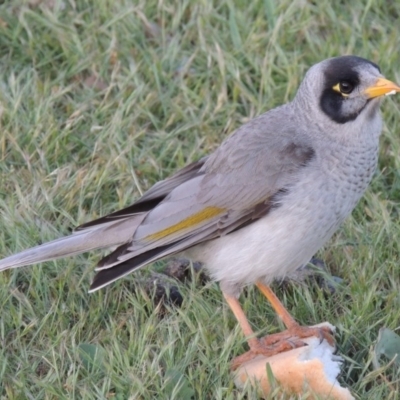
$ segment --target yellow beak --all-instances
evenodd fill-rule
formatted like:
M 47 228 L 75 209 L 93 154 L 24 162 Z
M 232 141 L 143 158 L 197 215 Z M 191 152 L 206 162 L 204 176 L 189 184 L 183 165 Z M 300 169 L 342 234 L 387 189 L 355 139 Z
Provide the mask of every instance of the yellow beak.
M 367 88 L 364 93 L 369 97 L 367 98 L 373 98 L 378 97 L 384 95 L 389 95 L 397 93 L 395 92 L 400 92 L 400 86 L 396 85 L 395 83 L 383 78 L 378 78 L 374 85 Z

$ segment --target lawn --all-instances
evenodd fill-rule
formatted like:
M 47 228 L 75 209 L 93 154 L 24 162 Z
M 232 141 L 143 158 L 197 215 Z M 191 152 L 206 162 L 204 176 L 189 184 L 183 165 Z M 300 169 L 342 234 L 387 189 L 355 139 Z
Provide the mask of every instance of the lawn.
M 399 1 L 344 2 L 293 0 L 221 0 L 119 0 L 13 0 L 0 4 L 0 258 L 69 233 L 75 226 L 133 203 L 145 189 L 184 165 L 214 150 L 229 133 L 251 118 L 292 98 L 307 68 L 326 57 L 352 53 L 377 62 L 388 79 L 400 82 Z M 149 267 L 91 295 L 87 292 L 101 251 L 0 274 L 0 399 L 190 399 L 253 399 L 257 393 L 250 387 L 240 394 L 234 387 L 229 370 L 229 361 L 248 347 L 215 282 L 202 285 L 197 278 L 178 285 L 184 300 L 181 307 L 166 306 L 162 314 L 150 295 L 138 283 L 164 264 Z M 398 388 L 394 371 L 375 372 L 372 366 L 373 349 L 380 327 L 395 329 L 400 325 L 400 276 L 399 259 L 400 237 L 400 97 L 385 98 L 382 108 L 385 122 L 381 143 L 379 168 L 367 193 L 350 218 L 318 256 L 324 260 L 330 272 L 343 280 L 332 295 L 314 283 L 278 286 L 277 294 L 301 324 L 312 324 L 327 320 L 336 325 L 339 350 L 346 360 L 340 380 L 360 399 L 398 399 Z M 250 287 L 240 298 L 255 330 L 261 334 L 278 332 L 282 326 L 260 293 Z M 270 399 L 289 398 L 276 393 Z

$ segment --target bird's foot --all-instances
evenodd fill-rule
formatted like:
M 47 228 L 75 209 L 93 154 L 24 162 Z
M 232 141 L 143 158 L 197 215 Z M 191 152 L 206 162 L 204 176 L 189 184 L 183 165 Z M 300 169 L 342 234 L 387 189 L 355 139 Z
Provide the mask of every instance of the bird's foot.
M 332 347 L 336 347 L 335 346 L 334 332 L 327 326 L 302 326 L 296 323 L 284 331 L 279 333 L 268 335 L 260 339 L 261 343 L 265 346 L 275 345 L 276 343 L 288 341 L 291 342 L 298 341 L 311 337 L 315 337 L 319 338 L 321 343 L 325 339 Z
M 282 340 L 278 339 L 276 340 L 272 340 L 270 344 L 269 341 L 264 340 L 270 336 L 265 337 L 260 339 L 255 339 L 250 346 L 250 350 L 243 354 L 233 359 L 231 364 L 231 368 L 233 371 L 240 367 L 243 364 L 255 358 L 256 356 L 261 355 L 265 357 L 270 357 L 277 354 L 299 347 L 307 345 L 302 341 L 295 337 L 289 338 Z M 275 335 L 269 335 L 272 336 L 277 336 Z
M 321 343 L 325 339 L 331 346 L 335 347 L 335 342 L 332 331 L 328 326 L 312 327 L 295 324 L 285 331 L 265 336 L 259 339 L 254 339 L 250 345 L 250 350 L 234 359 L 231 365 L 232 370 L 235 370 L 245 363 L 253 359 L 258 355 L 262 355 L 266 357 L 270 357 L 280 353 L 292 350 L 301 347 L 308 345 L 302 340 L 311 337 L 315 337 L 319 338 Z

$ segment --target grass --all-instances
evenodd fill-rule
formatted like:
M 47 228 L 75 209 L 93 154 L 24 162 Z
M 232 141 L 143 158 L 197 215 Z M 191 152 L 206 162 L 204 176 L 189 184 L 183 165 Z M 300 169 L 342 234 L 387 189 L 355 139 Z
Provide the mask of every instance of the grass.
M 144 190 L 182 166 L 214 150 L 225 136 L 245 121 L 292 98 L 308 66 L 327 57 L 353 53 L 376 61 L 389 79 L 400 81 L 398 19 L 400 12 L 399 2 L 347 2 L 285 0 L 223 1 L 200 0 L 138 1 L 33 0 L 5 2 L 0 5 L 0 251 L 1 257 L 70 232 L 74 226 L 132 203 Z M 228 362 L 247 347 L 242 336 L 215 283 L 202 287 L 195 282 L 180 287 L 185 300 L 180 309 L 172 308 L 161 318 L 148 295 L 131 293 L 136 274 L 90 296 L 87 291 L 99 253 L 85 255 L 0 274 L 0 395 L 2 399 L 178 399 L 193 396 L 197 399 L 252 399 L 256 391 L 248 387 L 241 395 L 232 384 Z M 338 327 L 338 345 L 347 362 L 340 380 L 360 399 L 396 399 L 398 387 L 373 371 L 371 350 L 380 327 L 398 328 L 400 316 L 399 222 L 400 186 L 400 123 L 399 98 L 390 98 L 383 103 L 384 125 L 379 168 L 371 187 L 351 217 L 320 255 L 334 274 L 343 278 L 343 285 L 330 297 L 313 285 L 295 285 L 277 293 L 297 319 L 304 324 L 328 320 Z M 241 299 L 248 316 L 260 334 L 280 330 L 278 321 L 259 293 L 251 289 Z M 99 350 L 92 364 L 79 353 L 89 343 Z M 277 392 L 270 398 L 285 398 Z

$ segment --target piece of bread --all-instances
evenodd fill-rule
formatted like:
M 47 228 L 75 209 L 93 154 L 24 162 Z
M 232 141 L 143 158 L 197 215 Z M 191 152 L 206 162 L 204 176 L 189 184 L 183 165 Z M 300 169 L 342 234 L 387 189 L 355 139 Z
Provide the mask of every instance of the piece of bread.
M 296 394 L 315 393 L 307 398 L 310 400 L 319 399 L 350 400 L 354 399 L 349 390 L 340 386 L 336 378 L 339 374 L 343 359 L 339 356 L 334 354 L 335 349 L 324 339 L 321 343 L 319 338 L 315 337 L 311 337 L 303 340 L 308 346 L 301 347 L 269 357 L 260 355 L 241 365 L 235 372 L 235 383 L 238 388 L 243 387 L 245 383 L 249 380 L 259 386 L 263 395 L 267 396 L 271 391 L 270 383 L 268 378 L 267 369 L 267 363 L 269 363 L 273 376 L 284 392 Z M 334 331 L 335 328 L 330 324 L 326 322 L 315 326 L 328 326 Z

